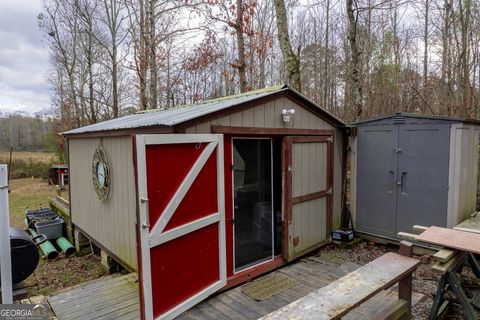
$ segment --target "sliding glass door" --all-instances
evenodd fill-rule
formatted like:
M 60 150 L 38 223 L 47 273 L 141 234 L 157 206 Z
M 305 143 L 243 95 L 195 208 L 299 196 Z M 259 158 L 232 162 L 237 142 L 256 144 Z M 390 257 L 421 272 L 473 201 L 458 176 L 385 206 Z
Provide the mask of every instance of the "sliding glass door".
M 235 273 L 250 267 L 273 259 L 273 224 L 272 157 L 272 139 L 265 139 L 234 138 L 232 141 L 234 202 L 234 257 Z

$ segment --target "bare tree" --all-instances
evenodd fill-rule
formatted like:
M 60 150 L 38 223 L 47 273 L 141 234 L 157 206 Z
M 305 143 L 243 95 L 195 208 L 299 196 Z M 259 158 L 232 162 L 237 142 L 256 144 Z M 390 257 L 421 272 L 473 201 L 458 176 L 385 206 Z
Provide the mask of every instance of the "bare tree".
M 282 53 L 284 61 L 286 65 L 288 78 L 288 82 L 292 87 L 294 89 L 301 92 L 302 89 L 300 73 L 300 61 L 299 57 L 295 54 L 292 48 L 290 40 L 288 24 L 287 12 L 284 0 L 273 0 L 275 8 L 277 23 L 277 30 L 279 43 Z

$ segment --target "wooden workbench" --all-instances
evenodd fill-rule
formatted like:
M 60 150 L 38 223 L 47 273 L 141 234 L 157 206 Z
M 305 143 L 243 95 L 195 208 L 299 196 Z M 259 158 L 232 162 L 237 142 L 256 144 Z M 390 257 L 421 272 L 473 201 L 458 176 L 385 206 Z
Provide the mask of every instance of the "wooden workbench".
M 462 225 L 464 229 L 450 229 L 432 226 L 433 227 L 425 228 L 423 232 L 415 237 L 415 241 L 441 246 L 457 252 L 452 254 L 450 259 L 443 264 L 443 268 L 439 268 L 438 263 L 433 268 L 437 270 L 441 270 L 442 275 L 438 283 L 437 290 L 429 318 L 433 320 L 438 318 L 447 302 L 446 295 L 448 290 L 453 290 L 457 299 L 463 307 L 466 319 L 473 320 L 479 319 L 477 314 L 466 294 L 463 288 L 461 278 L 461 272 L 464 265 L 469 264 L 477 278 L 480 278 L 480 268 L 473 254 L 480 254 L 480 232 L 469 232 L 465 231 L 468 225 L 472 229 L 472 223 Z

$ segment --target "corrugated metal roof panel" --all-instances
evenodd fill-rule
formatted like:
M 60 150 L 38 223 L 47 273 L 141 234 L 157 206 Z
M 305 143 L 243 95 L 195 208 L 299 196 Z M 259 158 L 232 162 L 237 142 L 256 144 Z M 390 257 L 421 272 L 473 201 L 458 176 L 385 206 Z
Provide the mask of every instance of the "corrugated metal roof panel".
M 173 126 L 193 119 L 219 111 L 247 102 L 283 91 L 290 90 L 287 86 L 278 86 L 249 92 L 242 94 L 207 101 L 197 104 L 184 106 L 166 110 L 150 110 L 98 123 L 64 132 L 65 135 L 78 134 L 90 132 L 96 132 L 154 126 L 158 125 L 169 126 Z

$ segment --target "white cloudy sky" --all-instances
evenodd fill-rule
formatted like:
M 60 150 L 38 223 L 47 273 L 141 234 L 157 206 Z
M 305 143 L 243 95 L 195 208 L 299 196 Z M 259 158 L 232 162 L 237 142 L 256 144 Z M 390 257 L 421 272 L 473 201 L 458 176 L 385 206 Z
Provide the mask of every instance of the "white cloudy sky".
M 48 67 L 48 53 L 37 25 L 36 17 L 41 10 L 43 0 L 0 0 L 0 111 L 22 111 L 33 113 L 49 107 L 49 92 L 48 85 L 45 79 Z

